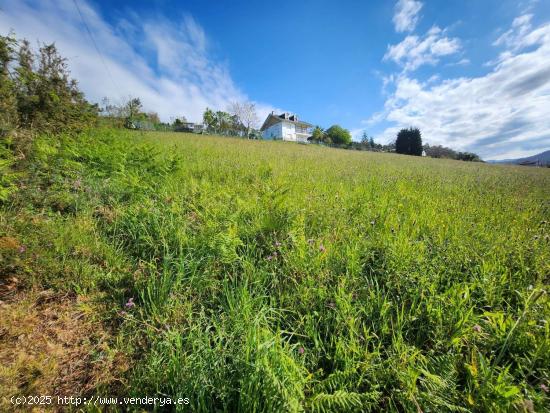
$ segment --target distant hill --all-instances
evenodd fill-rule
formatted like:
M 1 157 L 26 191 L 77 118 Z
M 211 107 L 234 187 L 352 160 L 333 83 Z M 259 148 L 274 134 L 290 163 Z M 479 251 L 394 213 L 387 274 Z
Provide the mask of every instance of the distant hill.
M 538 154 L 523 158 L 514 159 L 496 160 L 489 160 L 488 163 L 509 164 L 513 164 L 535 166 L 543 166 L 550 165 L 550 150 L 548 150 Z

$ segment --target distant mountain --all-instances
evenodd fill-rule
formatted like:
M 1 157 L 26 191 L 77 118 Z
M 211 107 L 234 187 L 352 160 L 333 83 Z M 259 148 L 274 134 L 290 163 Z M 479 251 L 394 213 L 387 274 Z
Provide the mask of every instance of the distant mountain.
M 548 150 L 538 154 L 523 158 L 514 159 L 496 160 L 492 160 L 486 161 L 490 163 L 507 164 L 513 164 L 535 166 L 543 166 L 550 165 L 550 150 Z

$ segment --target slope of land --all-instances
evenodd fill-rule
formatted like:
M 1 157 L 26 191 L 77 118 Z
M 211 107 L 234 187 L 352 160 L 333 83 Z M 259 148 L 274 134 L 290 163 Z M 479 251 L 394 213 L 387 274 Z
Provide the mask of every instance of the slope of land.
M 550 341 L 548 286 L 550 274 L 550 170 L 349 151 L 310 146 L 179 134 L 97 130 L 75 137 L 39 137 L 19 167 L 18 189 L 0 209 L 1 350 L 0 394 L 8 396 L 40 393 L 96 395 L 189 397 L 190 406 L 178 406 L 180 411 L 335 411 L 542 411 L 548 404 Z
M 523 164 L 546 165 L 550 165 L 550 150 L 549 150 L 527 157 L 514 159 L 496 160 L 489 161 L 490 163 L 513 164 Z

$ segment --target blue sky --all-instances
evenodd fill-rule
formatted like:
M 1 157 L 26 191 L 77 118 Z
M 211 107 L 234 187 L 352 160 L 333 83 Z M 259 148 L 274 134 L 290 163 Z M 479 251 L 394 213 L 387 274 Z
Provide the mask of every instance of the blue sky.
M 0 31 L 6 33 L 12 28 L 17 35 L 35 41 L 56 42 L 89 99 L 97 102 L 105 95 L 117 103 L 132 95 L 141 97 L 146 109 L 158 112 L 164 120 L 184 114 L 189 120 L 199 120 L 205 106 L 226 110 L 231 101 L 248 100 L 256 103 L 261 118 L 274 109 L 297 113 L 304 120 L 326 127 L 336 123 L 350 129 L 357 138 L 365 131 L 383 144 L 392 139 L 401 127 L 415 126 L 421 128 L 425 142 L 478 152 L 485 160 L 524 156 L 550 148 L 550 0 L 475 0 L 445 1 L 439 0 L 223 2 L 185 1 L 122 1 L 76 0 L 101 52 L 99 56 L 72 0 L 44 1 L 32 0 L 0 0 Z

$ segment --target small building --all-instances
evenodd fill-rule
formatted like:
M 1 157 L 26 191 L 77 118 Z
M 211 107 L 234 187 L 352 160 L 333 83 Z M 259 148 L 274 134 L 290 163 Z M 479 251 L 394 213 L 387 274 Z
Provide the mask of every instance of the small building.
M 202 124 L 190 122 L 182 122 L 180 123 L 175 125 L 175 131 L 179 132 L 198 133 L 202 133 L 204 130 L 204 125 Z
M 266 119 L 260 129 L 263 139 L 274 140 L 281 140 L 308 143 L 308 139 L 311 135 L 311 131 L 312 125 L 306 122 L 298 120 L 297 114 L 284 113 L 280 115 L 275 115 L 273 111 Z

